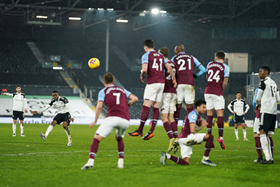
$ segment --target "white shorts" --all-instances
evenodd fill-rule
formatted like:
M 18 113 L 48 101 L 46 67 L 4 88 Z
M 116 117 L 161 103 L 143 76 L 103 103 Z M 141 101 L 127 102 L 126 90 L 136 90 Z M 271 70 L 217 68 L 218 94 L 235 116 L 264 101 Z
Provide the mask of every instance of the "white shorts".
M 218 110 L 223 110 L 225 107 L 225 101 L 223 96 L 219 96 L 212 94 L 204 94 L 205 99 L 206 103 L 206 109 L 209 110 L 213 109 Z
M 177 91 L 177 104 L 182 104 L 183 100 L 185 100 L 185 103 L 188 104 L 193 104 L 195 99 L 195 90 L 194 86 L 186 84 L 178 84 L 176 91 Z
M 177 97 L 175 93 L 163 93 L 162 97 L 161 108 L 160 106 L 161 110 L 162 115 L 163 114 L 174 113 L 176 110 L 176 97 Z
M 116 129 L 116 134 L 119 138 L 120 137 L 124 138 L 125 132 L 129 126 L 129 121 L 125 119 L 118 117 L 107 117 L 99 127 L 96 132 L 96 134 L 98 134 L 104 138 L 108 136 Z
M 186 138 L 179 138 L 179 144 L 181 148 L 181 154 L 182 158 L 188 157 L 189 159 L 192 153 L 192 151 L 193 145 L 198 144 L 202 143 L 206 134 L 207 133 L 194 133 L 196 134 L 191 134 Z M 192 144 L 192 145 L 188 145 L 188 144 Z
M 144 100 L 149 100 L 157 102 L 161 102 L 162 98 L 162 94 L 164 89 L 164 83 L 155 83 L 151 84 L 147 84 L 145 88 L 144 95 Z
M 254 122 L 253 131 L 255 133 L 260 134 L 259 130 L 260 126 L 260 119 L 259 118 L 255 118 Z

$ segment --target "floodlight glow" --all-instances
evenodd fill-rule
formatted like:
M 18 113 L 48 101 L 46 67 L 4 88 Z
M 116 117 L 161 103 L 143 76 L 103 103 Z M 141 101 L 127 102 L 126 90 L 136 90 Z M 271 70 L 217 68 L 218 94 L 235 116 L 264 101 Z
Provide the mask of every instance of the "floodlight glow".
M 115 9 L 111 8 L 107 8 L 107 10 L 110 10 L 111 11 Z
M 88 10 L 92 10 L 92 8 L 88 8 Z
M 161 10 L 160 9 L 160 13 L 167 13 L 167 11 Z
M 62 70 L 64 68 L 60 67 L 53 67 L 53 70 Z
M 146 10 L 142 11 L 145 13 L 146 13 Z
M 127 20 L 122 20 L 118 19 L 117 21 L 116 19 L 116 22 L 127 23 L 129 21 Z
M 37 15 L 36 18 L 45 19 L 49 18 L 47 16 Z
M 69 17 L 69 20 L 77 20 L 78 21 L 82 19 L 79 17 Z
M 104 10 L 104 8 L 97 8 L 97 10 Z
M 155 8 L 151 10 L 151 13 L 154 14 L 158 14 L 159 13 L 159 9 Z
M 145 14 L 146 13 L 143 12 L 139 13 L 139 16 L 145 16 Z

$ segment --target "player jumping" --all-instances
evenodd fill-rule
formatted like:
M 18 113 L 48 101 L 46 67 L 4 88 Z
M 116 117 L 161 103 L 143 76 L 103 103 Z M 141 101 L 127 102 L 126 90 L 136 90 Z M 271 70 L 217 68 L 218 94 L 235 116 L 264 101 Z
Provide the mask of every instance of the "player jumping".
M 224 142 L 223 138 L 224 118 L 224 113 L 225 101 L 223 96 L 223 92 L 224 92 L 228 82 L 229 74 L 229 67 L 224 63 L 225 59 L 225 53 L 222 51 L 218 51 L 215 56 L 215 61 L 212 61 L 208 63 L 207 68 L 207 85 L 204 93 L 205 99 L 207 103 L 206 108 L 207 106 L 207 120 L 206 120 L 208 124 L 207 128 L 208 134 L 212 134 L 212 122 L 214 110 L 215 108 L 217 115 L 218 119 L 217 122 L 219 133 L 219 137 L 217 140 L 220 144 L 221 148 L 224 149 L 226 148 Z
M 167 69 L 165 67 L 165 85 L 162 97 L 161 108 L 161 116 L 163 124 L 164 127 L 169 138 L 169 143 L 168 152 L 171 152 L 174 148 L 174 152 L 175 154 L 178 150 L 179 146 L 178 139 L 178 134 L 177 125 L 174 119 L 174 112 L 176 109 L 175 103 L 176 101 L 176 88 L 174 88 L 172 80 L 171 75 Z M 168 60 L 169 49 L 165 47 L 163 47 L 159 49 L 159 53 L 163 54 L 168 64 L 172 67 L 173 71 L 174 75 L 176 70 L 175 68 L 175 64 L 171 61 Z
M 203 158 L 201 162 L 202 164 L 210 166 L 216 166 L 216 164 L 215 164 L 209 160 L 209 154 L 211 150 L 214 146 L 213 141 L 214 138 L 213 135 L 204 133 L 197 133 L 198 131 L 207 126 L 207 122 L 201 119 L 200 115 L 204 114 L 206 111 L 206 102 L 203 100 L 199 100 L 195 102 L 195 105 L 196 109 L 191 112 L 187 115 L 185 119 L 185 123 L 181 133 L 179 137 L 179 142 L 181 149 L 181 154 L 182 158 L 176 157 L 164 152 L 161 153 L 160 162 L 163 166 L 167 160 L 165 159 L 169 159 L 180 165 L 189 165 L 190 163 L 190 157 L 192 153 L 193 145 L 200 144 L 204 141 L 206 141 L 205 148 L 205 150 Z
M 142 68 L 140 76 L 141 81 L 145 84 L 145 77 L 147 73 L 147 84 L 145 88 L 144 95 L 144 101 L 142 110 L 140 118 L 140 124 L 138 129 L 133 132 L 127 134 L 130 136 L 143 136 L 143 129 L 146 121 L 149 115 L 149 111 L 151 106 L 153 106 L 152 123 L 151 127 L 149 131 L 142 139 L 144 140 L 148 140 L 154 136 L 154 130 L 158 120 L 159 116 L 159 107 L 162 99 L 162 95 L 164 88 L 165 79 L 164 74 L 164 66 L 170 72 L 172 79 L 173 86 L 176 87 L 177 85 L 176 79 L 174 75 L 173 71 L 170 65 L 166 61 L 163 55 L 153 49 L 155 48 L 153 40 L 149 39 L 143 42 L 144 49 L 146 53 L 142 57 Z
M 94 161 L 98 148 L 99 144 L 102 140 L 108 136 L 116 129 L 116 133 L 115 136 L 118 143 L 118 151 L 119 157 L 118 164 L 118 168 L 123 168 L 124 160 L 124 144 L 123 140 L 126 129 L 129 127 L 129 121 L 130 117 L 129 112 L 129 106 L 131 106 L 138 101 L 138 97 L 132 94 L 128 91 L 123 88 L 118 87 L 114 85 L 114 77 L 112 73 L 108 72 L 103 77 L 103 83 L 105 87 L 99 93 L 98 98 L 98 102 L 96 110 L 95 121 L 90 124 L 89 127 L 90 128 L 96 124 L 100 114 L 102 110 L 103 103 L 107 105 L 108 114 L 104 122 L 100 125 L 95 134 L 92 144 L 90 148 L 90 152 L 88 162 L 80 169 L 85 170 L 94 167 Z M 127 103 L 127 99 L 130 99 L 129 103 Z
M 62 122 L 63 123 L 63 127 L 65 131 L 68 138 L 68 142 L 67 146 L 71 146 L 72 145 L 72 141 L 69 128 L 68 127 L 70 124 L 70 119 L 73 123 L 74 120 L 73 115 L 71 111 L 71 109 L 69 105 L 69 100 L 68 102 L 67 98 L 59 96 L 58 92 L 57 91 L 53 91 L 52 93 L 52 97 L 51 102 L 47 106 L 40 110 L 36 111 L 31 111 L 32 115 L 33 114 L 41 113 L 53 106 L 56 110 L 57 108 L 58 113 L 54 118 L 53 120 L 47 129 L 46 133 L 44 135 L 41 131 L 40 134 L 41 138 L 45 141 L 47 138 L 49 134 L 53 129 L 54 126 L 61 123 Z

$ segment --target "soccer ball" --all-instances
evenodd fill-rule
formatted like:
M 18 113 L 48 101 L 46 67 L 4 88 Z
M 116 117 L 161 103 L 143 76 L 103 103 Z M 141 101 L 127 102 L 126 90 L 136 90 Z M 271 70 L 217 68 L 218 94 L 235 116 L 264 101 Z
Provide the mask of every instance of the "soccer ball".
M 92 58 L 88 61 L 88 65 L 91 69 L 95 69 L 99 67 L 100 65 L 100 61 L 96 58 Z

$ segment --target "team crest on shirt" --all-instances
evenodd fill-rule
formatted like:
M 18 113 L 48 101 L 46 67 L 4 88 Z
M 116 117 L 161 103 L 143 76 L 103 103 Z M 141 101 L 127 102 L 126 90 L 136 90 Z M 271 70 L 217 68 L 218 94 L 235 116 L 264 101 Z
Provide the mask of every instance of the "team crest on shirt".
M 191 115 L 192 119 L 196 119 L 196 115 L 192 115 L 192 117 Z

